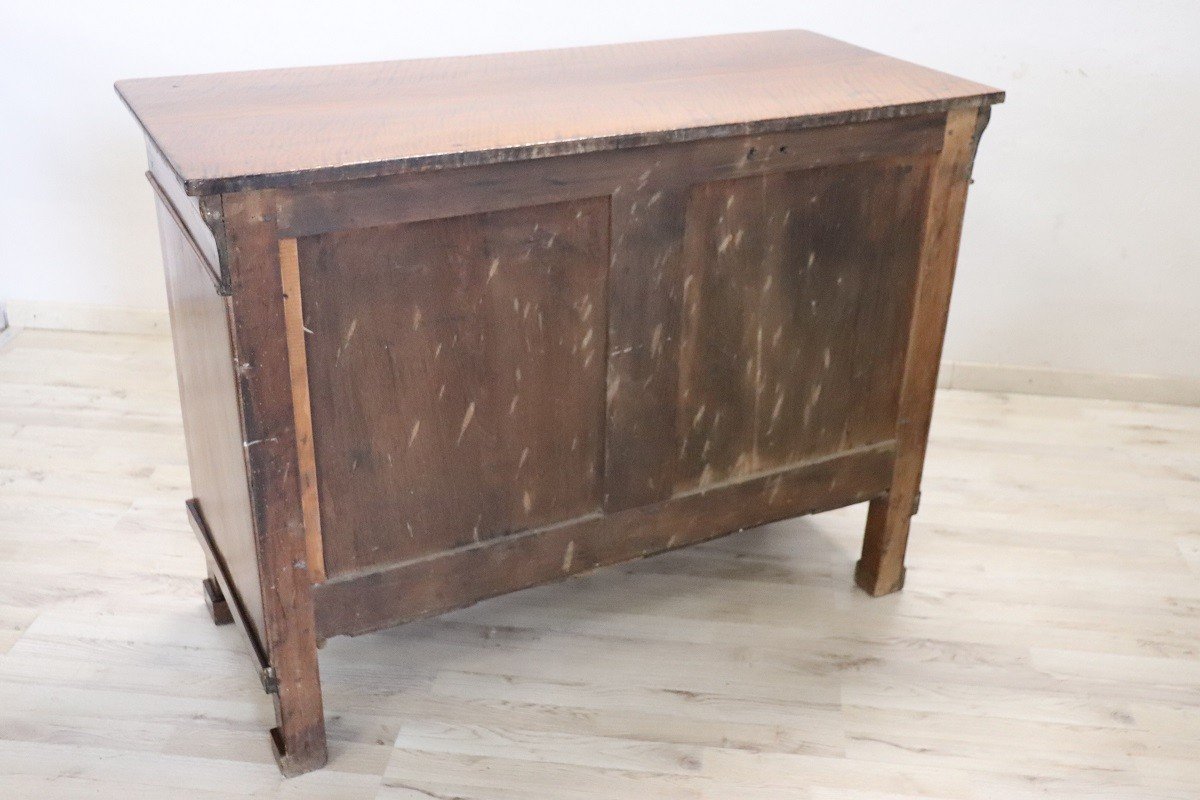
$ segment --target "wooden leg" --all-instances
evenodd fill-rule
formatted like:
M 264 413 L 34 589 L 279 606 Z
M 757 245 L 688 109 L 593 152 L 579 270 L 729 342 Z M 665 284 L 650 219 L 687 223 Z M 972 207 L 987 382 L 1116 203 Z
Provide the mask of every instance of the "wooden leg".
M 906 503 L 894 493 L 872 500 L 869 507 L 862 556 L 856 565 L 855 580 L 858 586 L 871 595 L 877 597 L 898 591 L 903 588 L 905 577 L 904 559 L 912 513 L 911 499 Z
M 187 502 L 189 520 L 209 560 L 210 577 L 203 582 L 206 599 L 217 623 L 219 610 L 223 610 L 246 638 L 257 667 L 264 690 L 273 697 L 277 726 L 270 730 L 270 743 L 281 772 L 289 777 L 323 767 L 327 756 L 314 624 L 310 603 L 286 612 L 275 603 L 286 598 L 272 594 L 265 621 L 273 645 L 269 653 L 248 621 L 234 586 L 223 569 L 210 533 L 195 499 Z M 283 581 L 276 581 L 276 590 L 286 588 Z
M 270 734 L 279 769 L 287 777 L 322 768 L 327 756 L 311 587 L 313 572 L 307 562 L 310 550 L 307 540 L 287 337 L 285 300 L 280 245 L 275 224 L 277 209 L 273 191 L 223 195 L 222 204 L 230 263 L 230 318 L 239 392 L 243 405 L 241 415 L 263 602 L 266 651 L 273 677 L 277 725 Z
M 954 109 L 947 116 L 943 145 L 932 176 L 903 371 L 899 388 L 896 439 L 897 452 L 891 490 L 870 503 L 861 559 L 854 570 L 856 583 L 874 597 L 898 591 L 904 585 L 905 573 L 904 561 L 911 519 L 918 498 L 960 238 L 967 191 L 978 142 L 988 118 L 988 109 Z
M 217 582 L 210 576 L 202 581 L 202 587 L 206 606 L 215 625 L 220 626 L 233 623 L 234 619 L 226 599 Z
M 315 652 L 313 658 L 314 667 L 310 674 L 279 675 L 279 690 L 275 697 L 277 727 L 270 729 L 272 751 L 281 773 L 286 777 L 292 777 L 324 767 L 328 759 L 319 674 L 315 668 Z

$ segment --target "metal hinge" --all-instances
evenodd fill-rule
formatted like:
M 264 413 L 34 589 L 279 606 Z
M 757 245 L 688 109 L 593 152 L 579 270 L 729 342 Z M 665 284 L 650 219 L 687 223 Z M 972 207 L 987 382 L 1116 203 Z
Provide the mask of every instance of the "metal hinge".
M 913 499 L 911 511 L 911 516 L 915 516 L 918 512 L 920 507 L 921 496 L 921 492 L 919 489 L 915 494 Z

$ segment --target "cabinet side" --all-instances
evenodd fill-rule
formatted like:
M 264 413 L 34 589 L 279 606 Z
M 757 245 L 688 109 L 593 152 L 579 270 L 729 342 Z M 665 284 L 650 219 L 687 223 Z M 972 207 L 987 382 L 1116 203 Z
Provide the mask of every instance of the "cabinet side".
M 212 536 L 212 542 L 258 640 L 263 638 L 263 602 L 256 556 L 230 329 L 229 299 L 219 293 L 219 283 L 205 255 L 209 248 L 195 237 L 187 220 L 195 207 L 181 207 L 170 198 L 177 179 L 152 158 L 149 178 L 155 191 L 174 349 L 193 496 Z

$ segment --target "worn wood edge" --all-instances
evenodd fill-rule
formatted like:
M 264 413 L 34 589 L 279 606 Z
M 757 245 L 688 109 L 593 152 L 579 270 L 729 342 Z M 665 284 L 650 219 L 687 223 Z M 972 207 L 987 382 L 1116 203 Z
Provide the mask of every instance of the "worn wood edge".
M 662 502 L 606 515 L 596 514 L 554 525 L 490 540 L 371 571 L 334 578 L 313 588 L 317 633 L 321 640 L 337 635 L 357 635 L 474 604 L 488 598 L 566 578 L 601 567 L 697 543 L 767 523 L 862 502 L 884 493 L 891 482 L 896 444 L 891 440 L 760 475 L 698 489 Z
M 990 107 L 961 109 L 947 115 L 944 146 L 934 170 L 919 259 L 918 275 L 913 290 L 912 312 L 901 385 L 897 440 L 898 460 L 911 459 L 916 466 L 916 484 L 919 482 L 933 409 L 933 397 L 937 383 L 961 238 L 967 192 L 978 143 L 990 117 Z
M 321 525 L 309 383 L 297 241 L 293 237 L 279 240 L 279 257 L 282 283 L 287 346 L 296 434 L 296 440 L 307 563 L 310 575 L 314 583 L 324 581 L 326 576 Z
M 206 195 L 194 197 L 188 195 L 182 180 L 153 141 L 146 137 L 145 143 L 149 170 L 155 177 L 166 195 L 172 202 L 195 239 L 207 255 L 210 262 L 219 268 L 223 282 L 229 285 L 228 262 L 227 253 L 223 243 L 224 231 L 220 195 Z
M 870 501 L 866 520 L 862 557 L 856 562 L 853 574 L 855 585 L 871 596 L 878 597 L 900 591 L 904 586 L 906 575 L 904 558 L 910 526 L 913 505 L 906 506 L 905 488 L 901 486 L 896 494 L 892 490 Z M 904 480 L 898 463 L 897 474 L 894 479 L 898 482 Z M 899 564 L 894 556 L 894 543 L 898 543 Z
M 678 170 L 686 184 L 800 170 L 941 151 L 946 114 L 931 114 L 832 126 L 575 155 L 530 162 L 509 162 L 430 172 L 415 172 L 296 187 L 277 192 L 279 235 L 295 238 L 349 229 L 408 223 L 614 194 L 635 175 L 649 169 L 660 172 L 662 162 L 683 160 L 688 165 Z
M 504 163 L 695 141 L 780 132 L 947 112 L 957 108 L 974 108 L 1004 102 L 1004 91 L 995 92 L 859 110 L 645 132 L 619 134 L 603 137 L 542 142 L 483 150 L 446 152 L 381 161 L 323 167 L 287 172 L 263 173 L 220 177 L 181 179 L 189 196 L 231 193 L 250 190 L 295 188 L 321 182 L 381 177 L 392 175 Z M 151 132 L 141 126 L 146 135 L 154 142 Z
M 227 297 L 231 291 L 228 281 L 223 277 L 222 272 L 218 265 L 214 265 L 185 222 L 179 210 L 171 200 L 162 186 L 152 172 L 148 171 L 144 174 L 152 188 L 158 202 L 175 225 L 191 249 L 204 266 L 218 294 Z
M 279 727 L 271 727 L 268 732 L 272 755 L 281 774 L 285 778 L 293 778 L 324 767 L 328 761 L 328 749 L 322 749 L 315 757 L 307 754 L 299 758 L 288 752 L 282 732 Z
M 251 626 L 241 597 L 229 574 L 227 565 L 212 536 L 197 500 L 193 498 L 186 501 L 185 505 L 189 523 L 204 552 L 213 572 L 213 576 L 224 598 L 233 621 L 248 644 L 255 663 L 257 674 L 265 692 L 274 693 L 279 691 L 275 673 L 269 662 L 266 650 Z

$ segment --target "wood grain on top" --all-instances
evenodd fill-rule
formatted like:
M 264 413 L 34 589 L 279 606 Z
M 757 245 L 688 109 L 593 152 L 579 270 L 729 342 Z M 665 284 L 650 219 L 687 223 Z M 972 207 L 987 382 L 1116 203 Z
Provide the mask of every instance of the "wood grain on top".
M 1001 91 L 809 32 L 796 30 L 503 54 L 118 81 L 117 91 L 193 195 L 300 184 L 321 180 L 375 176 L 422 169 L 480 164 L 871 119 L 1002 101 Z

